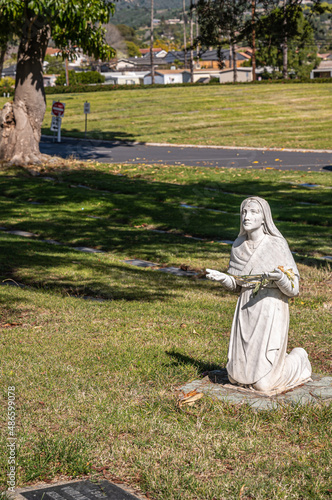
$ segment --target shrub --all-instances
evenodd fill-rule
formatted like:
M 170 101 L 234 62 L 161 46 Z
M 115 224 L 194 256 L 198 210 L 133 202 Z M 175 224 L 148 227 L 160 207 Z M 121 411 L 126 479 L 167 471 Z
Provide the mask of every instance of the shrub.
M 5 88 L 11 87 L 15 87 L 15 80 L 13 78 L 9 77 L 5 77 L 1 79 L 0 80 L 0 88 L 2 88 L 7 87 Z
M 73 70 L 68 71 L 69 81 L 69 85 L 82 84 L 90 84 L 103 83 L 105 80 L 105 76 L 96 71 L 80 72 L 76 72 Z M 56 81 L 56 85 L 65 85 L 66 81 L 65 71 L 61 72 Z

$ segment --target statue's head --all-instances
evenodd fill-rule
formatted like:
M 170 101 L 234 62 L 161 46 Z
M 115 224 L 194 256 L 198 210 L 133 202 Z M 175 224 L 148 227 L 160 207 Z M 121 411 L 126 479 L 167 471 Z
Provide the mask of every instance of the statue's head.
M 240 227 L 240 231 L 239 236 L 246 234 L 249 229 L 257 228 L 262 225 L 264 233 L 269 234 L 273 236 L 282 237 L 281 233 L 279 231 L 276 227 L 273 221 L 270 207 L 267 201 L 257 196 L 253 196 L 244 200 L 241 205 L 240 214 L 241 218 Z M 246 220 L 245 214 L 250 213 L 249 221 L 246 223 L 245 218 Z
M 262 229 L 264 230 L 264 218 L 263 211 L 261 205 L 257 201 L 252 199 L 249 199 L 241 205 L 241 223 L 243 227 L 246 232 L 251 232 Z

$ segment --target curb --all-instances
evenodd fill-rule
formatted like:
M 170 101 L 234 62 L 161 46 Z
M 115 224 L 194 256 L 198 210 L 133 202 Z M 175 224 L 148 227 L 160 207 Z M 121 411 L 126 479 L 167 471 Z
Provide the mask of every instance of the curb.
M 79 141 L 99 144 L 124 145 L 135 146 L 139 145 L 142 146 L 184 148 L 209 149 L 236 150 L 251 151 L 273 151 L 284 152 L 311 153 L 323 153 L 332 154 L 332 150 L 316 149 L 275 148 L 261 147 L 226 146 L 214 145 L 177 144 L 133 141 L 132 142 L 126 141 L 115 141 L 94 139 L 76 138 L 77 137 L 62 136 L 61 141 Z M 42 134 L 41 138 L 45 139 L 48 138 L 53 139 L 51 135 Z

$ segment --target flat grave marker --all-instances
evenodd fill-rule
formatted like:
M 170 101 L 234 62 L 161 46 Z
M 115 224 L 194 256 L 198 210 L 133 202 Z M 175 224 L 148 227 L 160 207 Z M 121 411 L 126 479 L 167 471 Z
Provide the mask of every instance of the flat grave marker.
M 134 496 L 118 486 L 106 480 L 103 480 L 95 483 L 87 480 L 82 481 L 70 482 L 39 489 L 24 491 L 19 494 L 28 500 L 138 500 L 138 497 Z

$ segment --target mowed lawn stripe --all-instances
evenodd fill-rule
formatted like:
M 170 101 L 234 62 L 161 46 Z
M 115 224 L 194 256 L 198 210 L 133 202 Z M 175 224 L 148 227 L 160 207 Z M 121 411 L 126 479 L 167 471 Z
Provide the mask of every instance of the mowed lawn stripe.
M 234 146 L 327 149 L 331 148 L 331 126 L 332 84 L 271 84 L 267 85 L 208 86 L 200 87 L 175 87 L 123 90 L 83 94 L 63 94 L 47 96 L 47 111 L 45 116 L 43 132 L 48 134 L 51 120 L 50 109 L 53 100 L 58 99 L 66 102 L 66 112 L 63 121 L 63 135 L 83 137 L 84 125 L 83 103 L 87 100 L 91 103 L 91 113 L 88 118 L 88 135 L 102 139 L 123 139 L 147 142 L 163 142 Z M 0 98 L 0 106 L 6 99 Z M 205 129 L 205 134 L 200 133 Z

